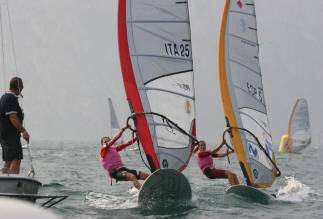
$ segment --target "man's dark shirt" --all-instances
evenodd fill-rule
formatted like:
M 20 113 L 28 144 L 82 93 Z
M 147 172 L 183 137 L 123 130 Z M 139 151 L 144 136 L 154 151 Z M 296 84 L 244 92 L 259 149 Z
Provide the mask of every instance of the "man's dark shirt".
M 0 102 L 0 139 L 2 140 L 6 140 L 14 138 L 19 138 L 20 134 L 19 130 L 14 127 L 9 118 L 10 114 L 16 114 L 21 123 L 22 123 L 24 117 L 23 112 L 20 106 L 19 105 L 18 98 L 15 94 L 11 93 L 6 93 L 1 97 Z

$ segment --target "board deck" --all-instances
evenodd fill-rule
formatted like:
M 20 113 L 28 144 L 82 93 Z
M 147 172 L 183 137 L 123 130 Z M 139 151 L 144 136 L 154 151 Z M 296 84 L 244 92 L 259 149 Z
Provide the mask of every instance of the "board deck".
M 192 196 L 191 187 L 186 177 L 180 172 L 176 170 L 172 169 L 161 169 L 156 171 L 146 179 L 141 188 L 139 192 L 138 203 L 140 207 L 149 208 L 164 207 L 171 206 L 179 204 L 185 204 L 191 200 Z
M 242 185 L 237 185 L 229 187 L 226 191 L 227 193 L 231 193 L 244 197 L 251 199 L 255 201 L 260 201 L 265 200 L 263 201 L 270 200 L 274 200 L 275 198 L 274 196 L 267 193 L 261 190 L 250 186 Z

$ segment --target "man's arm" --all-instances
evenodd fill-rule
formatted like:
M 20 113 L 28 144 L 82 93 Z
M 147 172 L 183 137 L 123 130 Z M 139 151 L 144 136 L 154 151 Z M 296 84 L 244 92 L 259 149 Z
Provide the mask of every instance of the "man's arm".
M 11 113 L 13 114 L 9 114 L 9 118 L 12 124 L 18 131 L 22 133 L 22 137 L 27 141 L 28 144 L 29 142 L 29 135 L 27 131 L 26 133 L 26 130 L 22 125 L 20 121 L 15 113 Z
M 117 151 L 120 151 L 129 146 L 133 144 L 137 139 L 135 136 L 134 138 L 125 143 L 119 145 L 115 147 Z

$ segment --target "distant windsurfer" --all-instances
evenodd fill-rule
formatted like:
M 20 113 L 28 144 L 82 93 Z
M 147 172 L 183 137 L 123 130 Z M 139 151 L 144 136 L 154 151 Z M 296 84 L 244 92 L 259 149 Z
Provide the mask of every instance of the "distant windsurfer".
M 204 175 L 211 179 L 222 178 L 227 178 L 231 185 L 236 185 L 240 184 L 237 175 L 227 170 L 217 169 L 213 166 L 213 158 L 219 157 L 223 157 L 227 156 L 232 153 L 233 153 L 233 151 L 229 151 L 224 153 L 216 153 L 226 144 L 225 140 L 217 147 L 212 151 L 208 150 L 206 150 L 206 145 L 205 141 L 201 140 L 203 141 L 199 141 L 198 148 L 196 156 L 196 160 L 198 165 L 202 171 Z
M 21 161 L 23 157 L 22 147 L 20 139 L 21 135 L 29 144 L 29 134 L 23 126 L 23 122 L 24 116 L 23 111 L 19 104 L 18 99 L 18 95 L 22 96 L 21 93 L 23 89 L 23 83 L 21 78 L 17 77 L 14 77 L 10 80 L 9 91 L 2 96 L 0 100 L 0 141 L 2 148 L 2 155 L 4 163 L 4 167 L 1 172 L 3 173 L 19 174 Z
M 111 139 L 108 137 L 102 137 L 101 142 L 100 162 L 105 169 L 109 172 L 109 176 L 119 181 L 132 181 L 134 186 L 139 190 L 141 188 L 141 184 L 137 180 L 144 180 L 150 175 L 142 171 L 127 169 L 123 164 L 120 156 L 118 152 L 131 145 L 137 140 L 136 137 L 133 138 L 127 142 L 116 146 L 112 146 L 121 136 L 128 127 L 127 125 L 126 127 L 122 128 L 120 132 L 116 136 Z

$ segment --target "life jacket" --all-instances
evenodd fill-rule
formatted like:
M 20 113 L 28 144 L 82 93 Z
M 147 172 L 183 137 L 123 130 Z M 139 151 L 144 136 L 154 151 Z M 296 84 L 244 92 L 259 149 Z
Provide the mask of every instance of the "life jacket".
M 111 178 L 111 174 L 112 170 L 116 169 L 117 168 L 121 168 L 123 165 L 120 155 L 117 151 L 115 147 L 110 147 L 104 157 L 100 156 L 100 161 L 102 165 L 109 173 L 109 174 Z
M 203 157 L 199 157 L 199 153 L 202 151 L 199 150 L 196 155 L 196 160 L 199 167 L 202 171 L 203 173 L 206 168 L 212 168 L 213 166 L 213 159 L 211 154 L 207 156 Z

